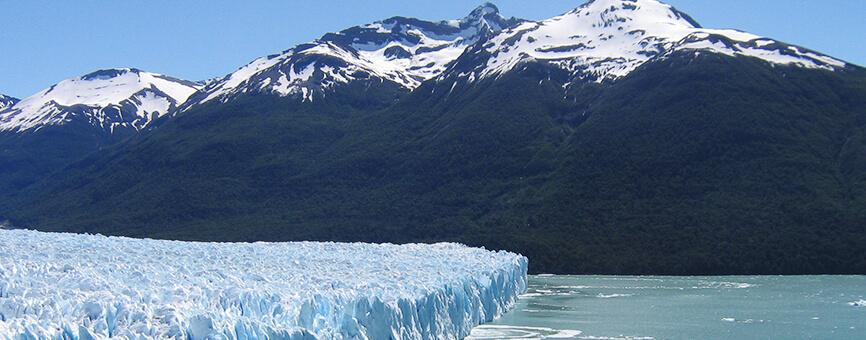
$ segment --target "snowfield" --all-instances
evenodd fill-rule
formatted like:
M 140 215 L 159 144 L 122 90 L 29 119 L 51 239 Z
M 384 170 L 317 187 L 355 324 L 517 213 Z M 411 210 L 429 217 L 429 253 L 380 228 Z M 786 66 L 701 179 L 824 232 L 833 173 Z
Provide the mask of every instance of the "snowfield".
M 115 337 L 131 338 L 250 339 L 452 339 L 466 337 L 474 326 L 493 320 L 509 309 L 526 289 L 527 258 L 513 253 L 488 251 L 456 244 L 394 245 L 319 243 L 281 243 L 227 244 L 148 240 L 87 235 L 46 233 L 21 230 L 0 230 L 0 339 L 23 338 L 85 339 Z

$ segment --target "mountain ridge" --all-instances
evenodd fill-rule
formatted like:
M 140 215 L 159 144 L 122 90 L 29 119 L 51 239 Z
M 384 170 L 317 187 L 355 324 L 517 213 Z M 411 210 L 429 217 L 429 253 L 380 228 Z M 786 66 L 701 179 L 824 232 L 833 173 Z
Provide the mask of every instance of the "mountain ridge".
M 410 90 L 416 87 L 422 82 L 441 73 L 449 63 L 463 52 L 467 47 L 523 20 L 502 17 L 497 7 L 490 3 L 484 3 L 462 19 L 435 22 L 403 17 L 394 17 L 370 24 L 352 27 L 336 33 L 328 33 L 313 42 L 301 44 L 282 53 L 260 58 L 208 86 L 184 108 L 215 100 L 224 101 L 243 93 L 270 93 L 282 96 L 298 96 L 304 101 L 312 101 L 315 94 L 324 95 L 335 86 L 357 80 L 389 81 Z
M 484 3 L 459 20 L 428 21 L 397 16 L 365 25 L 355 26 L 336 33 L 328 33 L 310 43 L 304 43 L 278 54 L 260 58 L 228 75 L 197 83 L 171 78 L 199 91 L 176 96 L 171 104 L 158 110 L 157 118 L 215 100 L 223 102 L 242 94 L 267 93 L 282 96 L 296 96 L 303 101 L 312 101 L 315 92 L 324 95 L 334 86 L 352 81 L 391 81 L 412 92 L 426 80 L 459 80 L 470 83 L 484 77 L 498 76 L 526 62 L 544 62 L 553 64 L 570 73 L 575 80 L 588 79 L 600 82 L 618 79 L 645 63 L 681 50 L 757 58 L 773 64 L 834 70 L 857 66 L 809 49 L 740 31 L 705 28 L 687 14 L 657 0 L 593 0 L 563 14 L 538 22 L 502 16 L 497 6 L 489 2 Z M 30 112 L 0 113 L 0 129 L 25 131 L 44 124 L 57 124 L 65 108 L 30 108 Z M 153 120 L 147 113 L 137 119 L 118 124 L 138 130 Z M 93 120 L 94 125 L 117 124 L 98 109 L 84 115 L 102 117 Z M 85 102 L 72 102 L 70 106 L 89 105 Z M 455 63 L 459 71 L 448 71 Z M 567 33 L 573 31 L 583 32 L 578 35 Z M 133 100 L 126 104 L 141 105 Z M 486 44 L 475 46 L 482 39 Z

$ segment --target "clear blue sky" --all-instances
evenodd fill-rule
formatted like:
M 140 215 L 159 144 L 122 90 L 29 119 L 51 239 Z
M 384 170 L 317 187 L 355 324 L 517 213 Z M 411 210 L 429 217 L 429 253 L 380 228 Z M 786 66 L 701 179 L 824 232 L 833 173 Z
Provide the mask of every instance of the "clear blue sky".
M 226 74 L 260 56 L 276 53 L 329 32 L 398 15 L 440 20 L 462 17 L 483 1 L 468 0 L 318 0 L 314 1 L 278 0 L 269 1 L 185 0 L 100 0 L 55 1 L 51 0 L 0 0 L 3 17 L 0 24 L 0 92 L 22 98 L 30 95 L 60 80 L 81 75 L 100 68 L 133 67 L 192 80 L 206 79 Z M 689 14 L 706 27 L 739 29 L 808 47 L 860 65 L 866 64 L 866 0 L 669 0 L 668 3 Z M 584 0 L 494 0 L 504 15 L 533 19 L 543 19 L 563 13 L 582 4 Z

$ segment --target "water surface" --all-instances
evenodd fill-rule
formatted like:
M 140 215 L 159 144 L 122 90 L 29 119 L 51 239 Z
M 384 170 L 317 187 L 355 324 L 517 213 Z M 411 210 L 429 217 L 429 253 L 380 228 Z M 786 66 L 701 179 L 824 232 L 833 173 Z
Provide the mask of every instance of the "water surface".
M 866 276 L 812 276 L 790 277 L 762 276 L 727 277 L 621 277 L 599 276 L 531 276 L 527 293 L 522 296 L 515 309 L 494 323 L 476 328 L 469 339 L 752 339 L 866 339 Z

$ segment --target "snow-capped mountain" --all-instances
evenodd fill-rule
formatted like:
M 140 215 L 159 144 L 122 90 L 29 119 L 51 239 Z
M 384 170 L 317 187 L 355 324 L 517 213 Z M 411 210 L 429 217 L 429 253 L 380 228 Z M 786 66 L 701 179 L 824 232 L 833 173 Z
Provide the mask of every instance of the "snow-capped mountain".
M 295 95 L 309 101 L 337 85 L 359 80 L 391 81 L 407 89 L 414 89 L 422 82 L 440 74 L 470 46 L 503 30 L 521 24 L 524 20 L 502 17 L 495 5 L 487 3 L 472 11 L 468 16 L 458 20 L 434 22 L 402 17 L 396 17 L 362 26 L 353 27 L 337 33 L 329 33 L 311 43 L 303 44 L 277 55 L 260 58 L 228 75 L 220 81 L 209 84 L 202 93 L 190 99 L 189 105 L 215 100 L 226 101 L 242 93 L 270 93 L 285 96 Z
M 24 99 L 0 113 L 0 131 L 26 131 L 50 125 L 61 125 L 77 120 L 112 133 L 119 128 L 139 130 L 146 126 L 155 119 L 168 113 L 186 101 L 201 86 L 195 83 L 157 74 L 129 68 L 100 70 L 80 77 L 62 81 L 34 95 Z
M 703 28 L 685 14 L 656 0 L 596 0 L 552 19 L 536 22 L 502 18 L 493 5 L 481 6 L 465 19 L 437 22 L 398 17 L 330 34 L 277 55 L 263 58 L 205 86 L 173 110 L 197 86 L 127 71 L 112 71 L 63 82 L 0 113 L 0 123 L 38 133 L 0 133 L 0 220 L 47 230 L 207 241 L 281 241 L 305 239 L 404 243 L 449 240 L 527 253 L 538 272 L 644 274 L 856 274 L 866 273 L 866 244 L 863 240 L 866 165 L 866 69 L 799 47 L 740 31 Z M 103 133 L 89 126 L 138 128 L 165 111 L 173 111 L 147 127 L 147 133 Z M 163 93 L 160 110 L 142 109 L 142 97 Z M 769 255 L 792 253 L 800 257 L 774 256 L 779 261 L 761 261 Z M 633 251 L 635 244 L 661 244 Z M 718 256 L 719 243 L 732 250 Z M 50 122 L 69 124 L 40 129 Z M 653 261 L 632 261 L 637 254 Z
M 805 49 L 737 30 L 704 28 L 687 15 L 657 0 L 593 0 L 560 16 L 539 22 L 525 22 L 496 36 L 482 46 L 477 47 L 455 66 L 456 71 L 442 77 L 449 77 L 455 75 L 470 81 L 503 74 L 528 61 L 544 62 L 570 72 L 577 78 L 601 82 L 620 78 L 630 73 L 646 62 L 663 58 L 677 51 L 711 52 L 732 56 L 754 57 L 775 65 L 795 65 L 800 67 L 833 70 L 846 67 L 845 62 Z
M 7 108 L 10 107 L 19 101 L 19 99 L 1 94 L 0 95 L 0 112 L 1 112 Z

